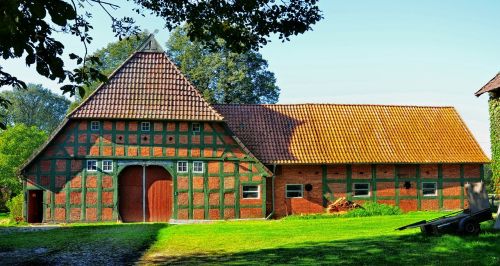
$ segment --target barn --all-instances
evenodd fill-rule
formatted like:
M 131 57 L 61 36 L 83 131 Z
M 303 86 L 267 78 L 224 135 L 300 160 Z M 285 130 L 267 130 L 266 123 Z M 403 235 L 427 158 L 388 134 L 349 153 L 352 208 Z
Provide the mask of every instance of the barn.
M 273 105 L 210 105 L 167 57 L 152 36 L 142 46 L 111 74 L 108 82 L 102 85 L 70 114 L 44 145 L 26 163 L 21 170 L 25 195 L 25 217 L 28 222 L 93 222 L 97 221 L 150 222 L 160 221 L 277 218 L 292 214 L 323 212 L 326 205 L 340 196 L 359 202 L 372 201 L 400 206 L 404 210 L 458 209 L 464 207 L 464 183 L 483 179 L 483 164 L 490 162 L 453 107 L 319 104 Z

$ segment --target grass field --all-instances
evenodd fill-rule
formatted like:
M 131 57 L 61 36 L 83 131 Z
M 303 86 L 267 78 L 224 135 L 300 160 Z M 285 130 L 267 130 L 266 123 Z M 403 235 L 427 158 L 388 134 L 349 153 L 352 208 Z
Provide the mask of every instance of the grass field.
M 218 222 L 211 224 L 172 225 L 162 224 L 103 224 L 85 225 L 77 224 L 44 231 L 24 232 L 17 228 L 0 228 L 0 264 L 11 263 L 37 263 L 100 264 L 107 263 L 118 264 L 139 262 L 146 264 L 238 264 L 243 265 L 282 264 L 316 264 L 383 265 L 390 264 L 423 265 L 443 264 L 448 265 L 500 265 L 500 232 L 491 230 L 493 222 L 483 223 L 483 233 L 477 237 L 467 237 L 448 235 L 437 237 L 426 237 L 421 235 L 418 230 L 395 231 L 394 228 L 419 220 L 437 217 L 440 213 L 414 213 L 405 215 L 358 218 L 305 219 L 294 218 L 272 221 L 254 221 Z

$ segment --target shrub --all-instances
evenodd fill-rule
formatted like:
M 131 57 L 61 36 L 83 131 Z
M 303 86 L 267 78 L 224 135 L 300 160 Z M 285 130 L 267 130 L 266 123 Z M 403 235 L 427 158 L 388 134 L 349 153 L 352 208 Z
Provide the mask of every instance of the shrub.
M 343 215 L 343 217 L 360 217 L 377 216 L 394 215 L 398 215 L 403 213 L 399 207 L 390 205 L 376 203 L 370 202 L 368 202 L 363 204 L 363 208 L 357 208 L 350 211 Z
M 342 216 L 338 214 L 332 214 L 326 213 L 324 214 L 302 214 L 290 215 L 283 218 L 280 220 L 310 220 L 323 219 L 338 218 Z
M 10 199 L 6 204 L 7 207 L 10 211 L 10 218 L 17 223 L 23 222 L 24 221 L 23 214 L 23 204 L 24 200 L 23 193 L 20 194 Z

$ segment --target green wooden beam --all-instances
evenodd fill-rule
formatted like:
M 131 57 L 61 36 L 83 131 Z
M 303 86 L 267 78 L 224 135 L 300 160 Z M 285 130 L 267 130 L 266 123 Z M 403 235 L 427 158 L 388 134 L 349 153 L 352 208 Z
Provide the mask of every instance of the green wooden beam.
M 442 210 L 443 208 L 443 190 L 442 192 L 443 186 L 443 166 L 442 164 L 438 164 L 438 193 L 439 205 L 439 209 Z
M 377 202 L 377 166 L 376 164 L 372 164 L 371 167 L 371 174 L 372 180 L 371 184 L 372 188 L 372 202 Z
M 346 166 L 346 192 L 347 198 L 348 200 L 352 200 L 352 164 L 351 166 L 350 164 Z
M 416 174 L 417 180 L 416 184 L 417 188 L 417 210 L 421 210 L 421 202 L 422 198 L 421 185 L 421 172 L 420 165 L 417 165 L 416 168 Z
M 465 175 L 464 168 L 464 164 L 460 164 L 460 187 L 461 185 L 460 194 L 460 208 L 464 209 L 464 197 L 465 199 L 464 190 L 464 186 L 465 182 L 464 181 Z
M 219 172 L 221 175 L 220 174 L 219 195 L 219 215 L 220 219 L 224 219 L 224 210 L 225 206 L 224 199 L 225 196 L 224 191 L 224 176 L 222 175 L 223 171 L 223 163 L 221 160 L 219 163 Z

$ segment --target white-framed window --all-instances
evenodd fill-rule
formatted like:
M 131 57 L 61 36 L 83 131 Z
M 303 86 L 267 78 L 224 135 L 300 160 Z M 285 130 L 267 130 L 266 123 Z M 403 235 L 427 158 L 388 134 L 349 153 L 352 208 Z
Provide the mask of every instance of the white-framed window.
M 366 197 L 370 196 L 370 183 L 353 183 L 353 196 L 356 197 Z
M 94 172 L 92 171 L 97 171 L 97 160 L 87 160 L 87 171 Z
M 113 170 L 113 161 L 111 160 L 103 160 L 102 165 L 102 170 L 105 172 L 112 172 Z
M 286 184 L 286 198 L 302 198 L 303 196 L 303 185 L 301 184 Z
M 201 127 L 200 123 L 192 123 L 192 132 L 195 134 L 200 132 L 201 131 Z
M 425 196 L 436 196 L 437 194 L 437 183 L 435 182 L 422 182 L 422 195 Z
M 177 164 L 177 172 L 180 173 L 187 173 L 188 171 L 188 162 L 186 161 L 179 161 Z
M 146 131 L 150 131 L 150 122 L 141 122 L 141 131 L 148 132 Z
M 91 121 L 91 131 L 99 131 L 100 127 L 100 122 L 98 121 Z
M 194 161 L 193 164 L 193 173 L 203 173 L 204 171 L 204 163 L 201 161 Z
M 260 199 L 260 186 L 258 185 L 243 185 L 242 188 L 242 198 L 245 199 Z

